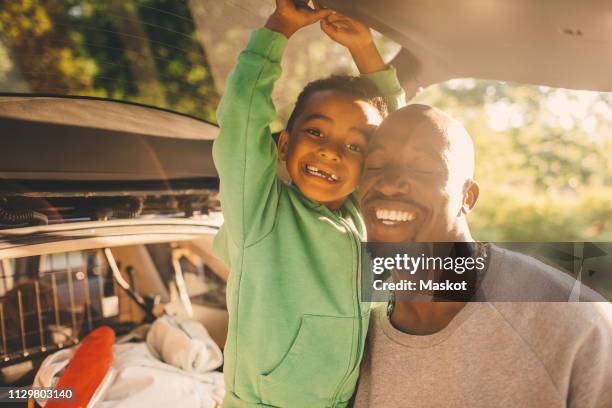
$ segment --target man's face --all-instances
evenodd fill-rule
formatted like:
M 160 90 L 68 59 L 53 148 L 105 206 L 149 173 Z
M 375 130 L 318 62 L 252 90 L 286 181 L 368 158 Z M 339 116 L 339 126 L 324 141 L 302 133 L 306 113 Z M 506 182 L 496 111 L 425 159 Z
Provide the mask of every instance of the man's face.
M 410 120 L 398 115 L 391 115 L 378 129 L 373 137 L 368 150 L 360 187 L 361 207 L 368 233 L 368 240 L 382 242 L 438 242 L 458 240 L 462 223 L 466 174 L 470 172 L 470 168 L 461 168 L 462 161 L 458 156 L 462 149 L 454 149 L 447 136 L 429 121 L 423 120 Z
M 365 101 L 334 91 L 318 91 L 309 97 L 303 111 L 297 118 L 289 135 L 286 131 L 281 133 L 279 144 L 280 157 L 286 161 L 287 168 L 292 180 L 304 195 L 311 199 L 321 202 L 333 210 L 339 208 L 347 197 L 354 191 L 359 181 L 369 139 L 374 130 L 383 119 L 377 109 Z

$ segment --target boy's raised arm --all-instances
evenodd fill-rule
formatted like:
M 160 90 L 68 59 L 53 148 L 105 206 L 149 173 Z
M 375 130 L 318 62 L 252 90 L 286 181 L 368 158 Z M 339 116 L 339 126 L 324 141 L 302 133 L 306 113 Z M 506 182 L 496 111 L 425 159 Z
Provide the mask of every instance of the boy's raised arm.
M 386 67 L 383 60 L 374 43 L 370 29 L 364 24 L 358 21 L 337 13 L 333 14 L 321 20 L 321 29 L 333 40 L 346 47 L 349 51 L 362 77 L 366 78 L 375 84 L 387 104 L 389 113 L 406 105 L 405 93 L 398 80 L 395 68 L 391 66 Z
M 277 0 L 277 8 L 264 28 L 253 31 L 247 46 L 239 56 L 236 66 L 229 77 L 226 89 L 217 111 L 220 132 L 213 146 L 213 158 L 219 174 L 225 226 L 235 243 L 245 245 L 258 239 L 258 235 L 265 234 L 274 221 L 271 217 L 266 217 L 266 211 L 274 211 L 274 200 L 277 195 L 277 154 L 269 126 L 276 116 L 272 95 L 274 84 L 281 74 L 280 61 L 287 44 L 287 38 L 300 28 L 315 22 L 331 11 L 296 8 L 290 0 Z
M 213 145 L 213 157 L 220 179 L 221 203 L 224 216 L 224 227 L 236 243 L 245 241 L 248 228 L 245 224 L 253 219 L 257 213 L 263 210 L 261 206 L 271 194 L 275 184 L 277 159 L 273 141 L 270 134 L 269 126 L 276 114 L 271 98 L 274 83 L 280 75 L 281 70 L 279 61 L 286 45 L 286 40 L 283 36 L 265 29 L 259 29 L 252 32 L 248 45 L 240 54 L 236 65 L 229 77 L 225 91 L 217 110 L 217 115 L 220 131 Z

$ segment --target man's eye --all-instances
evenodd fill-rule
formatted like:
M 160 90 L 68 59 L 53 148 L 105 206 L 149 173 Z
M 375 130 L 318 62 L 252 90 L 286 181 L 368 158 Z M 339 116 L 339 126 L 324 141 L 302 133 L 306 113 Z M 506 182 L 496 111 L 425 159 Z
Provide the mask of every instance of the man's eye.
M 383 168 L 385 164 L 381 160 L 377 159 L 368 158 L 365 163 L 365 167 L 366 169 L 375 170 L 379 170 Z
M 312 128 L 308 128 L 307 127 L 306 132 L 313 136 L 318 137 L 322 137 L 322 133 L 320 130 Z
M 362 152 L 363 150 L 360 145 L 354 144 L 351 144 L 347 145 L 348 149 L 355 152 Z
M 427 175 L 434 174 L 434 170 L 423 167 L 413 167 L 409 169 L 410 172 L 423 175 Z
M 366 163 L 365 168 L 369 170 L 381 170 L 383 167 L 383 165 L 378 163 Z

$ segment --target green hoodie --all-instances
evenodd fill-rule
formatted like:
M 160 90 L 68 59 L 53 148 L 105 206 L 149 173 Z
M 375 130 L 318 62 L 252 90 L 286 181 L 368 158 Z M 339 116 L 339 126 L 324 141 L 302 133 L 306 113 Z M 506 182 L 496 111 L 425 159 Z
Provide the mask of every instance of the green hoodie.
M 360 241 L 364 239 L 365 229 L 353 194 L 338 211 L 333 212 L 323 205 L 307 198 L 294 185 L 283 183 L 277 176 L 277 151 L 268 126 L 277 116 L 271 97 L 274 84 L 281 74 L 280 61 L 288 40 L 282 35 L 265 28 L 253 32 L 246 48 L 239 57 L 217 112 L 220 131 L 213 148 L 214 161 L 219 174 L 225 223 L 215 240 L 215 251 L 230 267 L 227 295 L 230 316 L 224 368 L 226 393 L 223 407 L 267 406 L 284 407 L 317 407 L 346 406 L 354 391 L 369 319 L 369 304 L 360 304 L 359 297 Z M 385 71 L 367 75 L 379 88 L 393 110 L 403 103 L 404 94 L 391 67 Z

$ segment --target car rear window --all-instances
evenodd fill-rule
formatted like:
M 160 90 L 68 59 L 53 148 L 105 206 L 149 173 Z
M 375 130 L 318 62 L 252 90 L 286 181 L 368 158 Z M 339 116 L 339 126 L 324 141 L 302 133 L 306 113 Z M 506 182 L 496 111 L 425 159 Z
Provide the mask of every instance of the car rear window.
M 0 11 L 0 93 L 54 94 L 98 97 L 140 103 L 191 115 L 215 123 L 215 111 L 229 74 L 254 28 L 263 26 L 275 3 L 265 0 L 254 0 L 247 2 L 208 0 L 131 0 L 117 1 L 95 0 L 5 0 Z M 275 88 L 274 101 L 278 111 L 278 119 L 273 125 L 275 132 L 283 126 L 291 111 L 297 95 L 307 82 L 334 74 L 357 73 L 348 50 L 325 37 L 317 24 L 301 30 L 293 36 L 283 61 L 283 73 Z M 400 50 L 398 45 L 377 34 L 374 38 L 387 61 Z
M 0 92 L 11 93 L 74 95 L 99 97 L 140 103 L 171 110 L 214 122 L 214 112 L 219 98 L 204 48 L 200 42 L 188 3 L 183 1 L 104 1 L 90 0 L 16 1 L 10 0 L 4 3 L 0 12 Z

